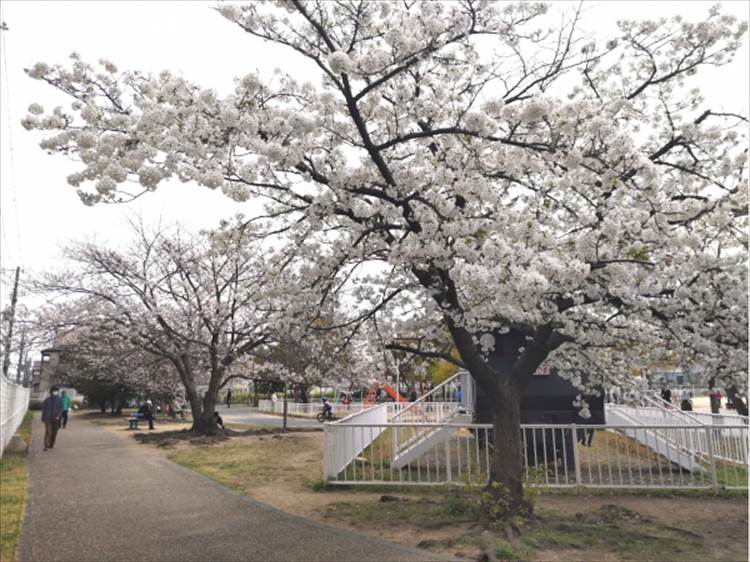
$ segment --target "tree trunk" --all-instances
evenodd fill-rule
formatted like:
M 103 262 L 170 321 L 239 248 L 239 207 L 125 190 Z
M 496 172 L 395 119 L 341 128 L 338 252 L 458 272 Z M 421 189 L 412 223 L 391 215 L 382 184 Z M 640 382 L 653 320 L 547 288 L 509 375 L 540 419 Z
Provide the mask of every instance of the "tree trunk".
M 115 416 L 117 415 L 116 411 L 117 411 L 118 396 L 116 392 L 114 392 L 110 395 L 109 404 L 110 410 L 110 414 L 111 416 Z
M 182 356 L 180 359 L 173 362 L 180 376 L 181 381 L 185 390 L 185 395 L 186 399 L 190 405 L 193 422 L 191 428 L 191 432 L 201 435 L 216 435 L 218 426 L 214 415 L 216 398 L 218 393 L 218 384 L 211 384 L 204 398 L 201 397 L 195 386 L 191 365 L 187 356 Z
M 298 386 L 300 398 L 300 401 L 304 403 L 308 403 L 309 401 L 309 397 L 307 385 L 303 383 Z
M 218 432 L 218 427 L 214 415 L 214 411 L 213 409 L 209 412 L 205 410 L 199 414 L 197 418 L 195 416 L 191 431 L 198 434 L 208 436 L 216 435 Z
M 213 401 L 208 400 L 208 395 L 202 399 L 197 392 L 186 389 L 187 398 L 190 404 L 193 419 L 192 432 L 201 435 L 216 435 L 218 428 L 214 415 L 215 407 L 215 397 Z
M 491 503 L 483 505 L 484 515 L 488 521 L 507 520 L 519 515 L 529 515 L 532 511 L 532 505 L 524 498 L 523 481 L 523 468 L 522 463 L 523 455 L 520 422 L 521 390 L 509 382 L 500 384 L 494 401 L 492 450 L 489 483 L 485 490 L 491 499 Z
M 218 431 L 218 427 L 214 413 L 217 397 L 217 392 L 212 393 L 210 389 L 202 399 L 194 390 L 186 388 L 186 393 L 191 406 L 191 410 L 193 418 L 192 432 L 197 434 L 210 436 L 211 435 L 216 435 Z
M 122 411 L 124 408 L 126 404 L 126 399 L 124 395 L 122 395 L 118 398 L 117 402 L 116 411 L 116 415 L 120 416 L 122 415 Z

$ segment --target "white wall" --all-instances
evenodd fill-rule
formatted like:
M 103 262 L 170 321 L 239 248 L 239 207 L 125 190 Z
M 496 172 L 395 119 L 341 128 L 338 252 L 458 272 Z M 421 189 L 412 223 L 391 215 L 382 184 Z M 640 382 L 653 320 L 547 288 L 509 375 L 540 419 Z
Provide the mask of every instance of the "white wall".
M 0 375 L 0 458 L 6 446 L 18 427 L 21 423 L 28 408 L 30 392 L 29 389 L 8 380 L 4 376 Z
M 325 472 L 327 478 L 336 476 L 373 441 L 387 429 L 388 417 L 388 404 L 381 404 L 350 416 L 338 422 L 326 425 L 326 437 L 332 441 L 327 443 Z M 348 424 L 372 424 L 376 427 L 352 427 Z

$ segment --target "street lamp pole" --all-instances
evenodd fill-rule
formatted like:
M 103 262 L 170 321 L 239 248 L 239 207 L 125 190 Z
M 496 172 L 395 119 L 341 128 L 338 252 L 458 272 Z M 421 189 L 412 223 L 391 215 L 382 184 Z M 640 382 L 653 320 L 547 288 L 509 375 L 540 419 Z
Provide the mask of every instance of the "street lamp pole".
M 397 357 L 394 357 L 395 361 L 396 369 L 396 387 L 397 397 L 396 401 L 400 403 L 400 367 L 399 362 Z
M 283 431 L 286 432 L 287 430 L 287 424 L 288 404 L 287 400 L 288 390 L 288 382 L 284 382 L 284 391 L 283 414 Z

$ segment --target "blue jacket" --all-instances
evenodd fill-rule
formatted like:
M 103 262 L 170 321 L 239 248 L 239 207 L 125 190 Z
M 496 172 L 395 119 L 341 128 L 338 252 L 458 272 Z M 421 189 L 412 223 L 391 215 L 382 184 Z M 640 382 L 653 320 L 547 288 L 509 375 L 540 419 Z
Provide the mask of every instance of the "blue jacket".
M 54 419 L 58 419 L 62 416 L 63 410 L 63 402 L 61 396 L 49 396 L 42 402 L 42 421 L 46 421 Z

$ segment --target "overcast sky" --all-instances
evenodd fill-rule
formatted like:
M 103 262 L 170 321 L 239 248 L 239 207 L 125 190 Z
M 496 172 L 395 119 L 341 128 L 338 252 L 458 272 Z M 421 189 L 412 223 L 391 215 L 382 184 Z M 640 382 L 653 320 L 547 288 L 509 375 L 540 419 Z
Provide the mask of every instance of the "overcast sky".
M 179 221 L 193 228 L 213 227 L 221 218 L 252 209 L 205 188 L 175 182 L 128 205 L 100 205 L 92 208 L 83 206 L 65 178 L 79 166 L 61 156 L 48 156 L 38 146 L 41 136 L 23 130 L 19 123 L 30 103 L 37 102 L 48 108 L 61 104 L 68 109 L 70 101 L 45 84 L 28 78 L 22 70 L 36 62 L 65 63 L 70 52 L 77 51 L 90 63 L 105 57 L 121 68 L 157 72 L 165 68 L 182 72 L 185 78 L 224 94 L 233 87 L 233 78 L 259 69 L 268 74 L 277 66 L 317 83 L 319 75 L 296 55 L 250 37 L 211 9 L 217 4 L 203 1 L 37 2 L 26 0 L 1 0 L 2 19 L 10 29 L 2 33 L 0 154 L 2 227 L 3 304 L 8 301 L 8 271 L 19 265 L 29 272 L 57 266 L 61 241 L 89 236 L 113 240 L 123 239 L 125 214 L 141 214 L 148 220 Z M 681 15 L 692 20 L 704 17 L 713 2 L 643 2 L 592 2 L 588 4 L 584 27 L 604 33 L 614 27 L 616 19 Z M 741 54 L 731 66 L 703 76 L 701 86 L 712 110 L 724 109 L 748 113 L 748 50 L 746 41 Z M 748 1 L 725 2 L 725 10 L 747 20 Z M 568 3 L 555 3 L 554 10 L 564 9 Z

